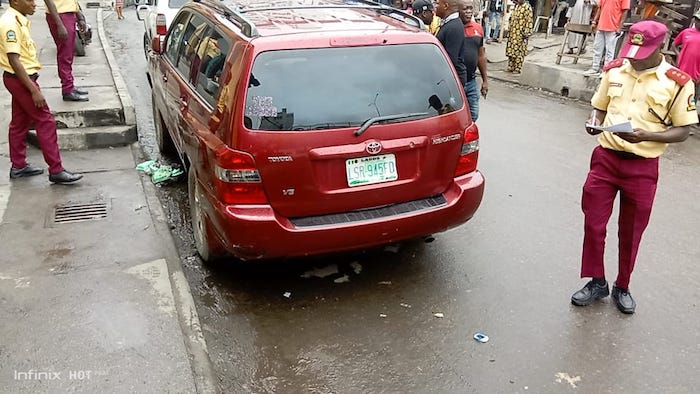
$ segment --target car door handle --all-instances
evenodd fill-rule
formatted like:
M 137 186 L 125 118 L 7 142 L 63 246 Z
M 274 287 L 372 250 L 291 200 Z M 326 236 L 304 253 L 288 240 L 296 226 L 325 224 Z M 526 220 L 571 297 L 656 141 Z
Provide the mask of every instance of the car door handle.
M 163 82 L 167 82 L 168 80 L 168 79 L 167 75 L 164 74 L 162 78 Z
M 181 97 L 180 99 L 180 103 L 183 108 L 188 106 L 188 102 L 185 97 Z

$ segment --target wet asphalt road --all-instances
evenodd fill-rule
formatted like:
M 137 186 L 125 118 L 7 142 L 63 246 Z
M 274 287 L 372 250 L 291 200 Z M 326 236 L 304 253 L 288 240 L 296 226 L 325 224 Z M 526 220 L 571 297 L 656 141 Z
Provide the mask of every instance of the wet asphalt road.
M 436 236 L 434 243 L 411 242 L 366 251 L 290 261 L 202 266 L 193 249 L 185 182 L 160 187 L 160 197 L 168 213 L 185 272 L 193 292 L 211 356 L 222 392 L 370 392 L 453 393 L 570 392 L 692 393 L 700 383 L 699 274 L 700 246 L 696 239 L 700 225 L 700 216 L 696 213 L 700 180 L 700 137 L 672 147 L 661 162 L 661 174 L 654 213 L 641 248 L 630 290 L 638 302 L 637 314 L 625 317 L 606 299 L 584 309 L 569 305 L 570 294 L 585 283 L 578 276 L 582 229 L 580 195 L 594 141 L 581 127 L 590 109 L 587 105 L 493 81 L 489 98 L 482 102 L 480 168 L 488 179 L 484 201 L 476 216 L 464 226 Z M 131 7 L 120 22 L 109 16 L 104 23 L 136 106 L 139 133 L 146 158 L 155 158 L 150 100 L 141 45 L 143 30 Z M 616 212 L 610 222 L 606 270 L 611 280 L 616 274 Z M 485 332 L 491 339 L 482 345 L 471 337 L 477 332 Z

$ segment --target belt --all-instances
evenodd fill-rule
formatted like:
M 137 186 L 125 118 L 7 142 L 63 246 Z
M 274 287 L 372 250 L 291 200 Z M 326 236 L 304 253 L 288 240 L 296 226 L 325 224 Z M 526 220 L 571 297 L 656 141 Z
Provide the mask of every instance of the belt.
M 626 160 L 630 160 L 647 159 L 647 158 L 640 156 L 630 152 L 625 151 L 621 151 L 605 148 L 608 152 L 615 154 L 618 158 Z
M 19 77 L 15 74 L 4 71 L 3 75 L 4 77 L 13 78 L 17 78 Z M 36 81 L 38 79 L 39 75 L 38 73 L 34 73 L 34 74 L 29 75 L 29 77 L 32 81 Z

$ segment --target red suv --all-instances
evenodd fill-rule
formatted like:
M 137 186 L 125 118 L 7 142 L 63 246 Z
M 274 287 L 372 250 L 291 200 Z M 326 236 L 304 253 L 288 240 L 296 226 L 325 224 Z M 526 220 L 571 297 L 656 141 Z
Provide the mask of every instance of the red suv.
M 156 133 L 161 151 L 175 151 L 188 171 L 190 206 L 197 249 L 204 261 L 228 254 L 244 260 L 309 255 L 375 246 L 434 233 L 462 224 L 472 217 L 480 204 L 485 180 L 477 168 L 479 137 L 477 126 L 472 122 L 462 88 L 443 48 L 418 19 L 389 7 L 365 0 L 265 0 L 219 1 L 203 0 L 186 3 L 175 17 L 166 36 L 153 39 L 149 62 Z

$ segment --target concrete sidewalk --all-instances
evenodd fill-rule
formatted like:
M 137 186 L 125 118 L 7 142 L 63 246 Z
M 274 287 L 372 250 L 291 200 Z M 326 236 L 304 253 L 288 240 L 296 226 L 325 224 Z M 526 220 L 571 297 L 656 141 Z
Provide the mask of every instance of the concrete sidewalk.
M 0 200 L 0 299 L 0 392 L 84 392 L 88 393 L 159 392 L 216 392 L 216 383 L 192 298 L 167 222 L 150 180 L 134 171 L 137 145 L 61 152 L 65 168 L 85 174 L 82 181 L 73 186 L 51 185 L 45 175 L 10 181 L 7 133 L 11 110 L 11 98 L 3 86 L 0 98 Z M 43 67 L 39 80 L 48 102 L 59 122 L 72 127 L 74 133 L 95 128 L 97 132 L 81 141 L 100 141 L 112 125 L 97 124 L 106 118 L 124 120 L 127 110 L 120 96 L 95 30 L 94 39 L 85 58 L 76 58 L 75 74 L 78 85 L 89 89 L 91 101 L 87 103 L 68 103 L 61 100 L 59 83 L 55 73 L 55 51 L 46 39 L 38 40 Z M 42 7 L 31 18 L 34 38 L 48 33 Z M 40 151 L 29 146 L 28 161 L 46 169 Z M 98 11 L 87 9 L 87 15 L 96 30 Z M 83 149 L 101 145 L 88 143 L 78 146 Z
M 587 47 L 589 56 L 579 59 L 577 64 L 573 64 L 573 57 L 563 57 L 560 65 L 556 64 L 557 55 L 563 42 L 563 34 L 551 34 L 547 37 L 544 33 L 535 33 L 529 41 L 528 52 L 524 62 L 521 75 L 517 76 L 507 72 L 507 58 L 505 54 L 506 40 L 499 43 L 485 44 L 488 61 L 489 78 L 515 83 L 561 95 L 578 100 L 589 101 L 593 95 L 600 81 L 599 77 L 584 77 L 583 72 L 589 68 L 591 64 L 592 42 Z
M 86 46 L 86 57 L 74 57 L 73 72 L 76 86 L 82 87 L 89 91 L 90 102 L 66 102 L 62 100 L 61 84 L 57 74 L 56 57 L 56 48 L 46 22 L 44 5 L 40 2 L 34 15 L 30 17 L 33 38 L 37 46 L 39 59 L 42 64 L 39 82 L 43 92 L 55 116 L 59 130 L 59 144 L 62 149 L 77 150 L 129 145 L 137 140 L 135 110 L 109 46 L 106 42 L 102 20 L 102 10 L 83 7 L 87 22 L 91 25 L 93 33 L 91 43 Z M 36 141 L 33 137 L 30 141 L 36 145 Z

